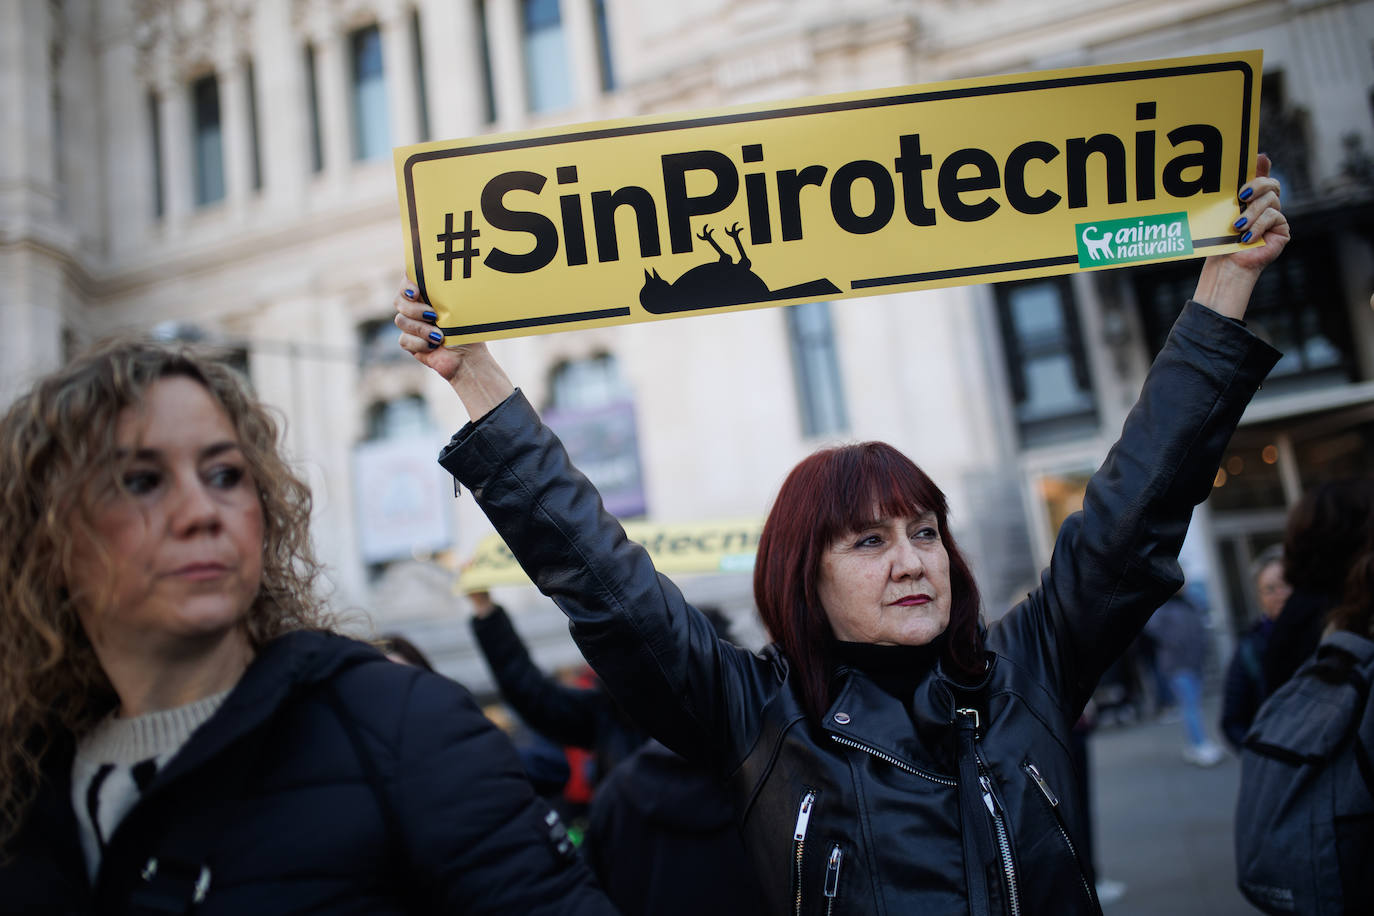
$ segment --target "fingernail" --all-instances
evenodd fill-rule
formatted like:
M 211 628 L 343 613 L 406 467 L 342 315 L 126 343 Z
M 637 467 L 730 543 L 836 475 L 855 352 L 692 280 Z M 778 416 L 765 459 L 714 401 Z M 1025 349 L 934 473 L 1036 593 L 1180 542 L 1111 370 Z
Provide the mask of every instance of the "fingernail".
M 1244 227 L 1247 222 L 1247 217 L 1242 216 L 1233 224 L 1235 229 L 1239 229 Z
M 1247 243 L 1251 240 L 1252 236 L 1252 232 L 1248 231 L 1245 232 L 1240 241 L 1243 243 Z
M 437 342 L 432 340 L 428 342 L 428 346 L 430 350 L 437 348 L 440 344 Z
M 437 315 L 434 311 L 430 310 L 426 310 L 422 316 L 425 320 L 433 322 L 437 319 Z
M 404 296 L 411 300 L 415 299 L 415 294 L 414 290 L 408 288 L 403 291 Z
M 1241 201 L 1247 201 L 1253 194 L 1253 189 L 1249 187 L 1245 187 L 1238 196 Z
M 437 331 L 431 331 L 428 335 L 429 340 L 437 344 L 443 341 L 443 335 Z

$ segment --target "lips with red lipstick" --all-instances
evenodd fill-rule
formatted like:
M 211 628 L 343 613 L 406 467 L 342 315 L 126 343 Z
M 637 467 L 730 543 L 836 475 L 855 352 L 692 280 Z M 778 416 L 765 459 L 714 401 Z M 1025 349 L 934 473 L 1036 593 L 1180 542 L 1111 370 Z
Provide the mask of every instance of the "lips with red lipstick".
M 222 563 L 208 561 L 188 563 L 171 571 L 168 575 L 175 578 L 194 582 L 212 580 L 225 575 L 229 567 Z

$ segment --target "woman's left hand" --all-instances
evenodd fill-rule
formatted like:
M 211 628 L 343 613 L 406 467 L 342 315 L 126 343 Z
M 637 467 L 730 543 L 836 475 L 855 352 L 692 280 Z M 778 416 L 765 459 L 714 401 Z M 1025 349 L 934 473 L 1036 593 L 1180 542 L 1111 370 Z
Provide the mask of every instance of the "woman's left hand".
M 1261 271 L 1277 258 L 1290 239 L 1288 220 L 1281 210 L 1279 182 L 1270 176 L 1271 162 L 1267 155 L 1259 154 L 1256 161 L 1256 177 L 1244 185 L 1239 195 L 1243 208 L 1233 228 L 1243 242 L 1261 238 L 1265 244 L 1239 250 L 1226 255 L 1215 255 L 1206 259 L 1193 299 L 1226 316 L 1238 319 L 1243 318 L 1253 289 Z

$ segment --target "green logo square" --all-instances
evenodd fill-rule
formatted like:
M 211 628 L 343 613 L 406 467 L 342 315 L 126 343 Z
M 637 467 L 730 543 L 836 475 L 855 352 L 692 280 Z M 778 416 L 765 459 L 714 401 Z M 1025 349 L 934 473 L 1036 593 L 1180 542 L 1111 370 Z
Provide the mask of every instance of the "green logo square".
M 1078 224 L 1075 228 L 1079 266 L 1086 268 L 1160 259 L 1191 254 L 1193 249 L 1187 214 L 1182 212 Z

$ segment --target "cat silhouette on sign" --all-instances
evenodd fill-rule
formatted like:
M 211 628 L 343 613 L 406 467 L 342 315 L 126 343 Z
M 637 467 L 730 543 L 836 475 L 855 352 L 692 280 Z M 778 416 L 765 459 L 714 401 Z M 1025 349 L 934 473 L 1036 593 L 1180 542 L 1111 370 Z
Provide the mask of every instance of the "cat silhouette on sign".
M 830 281 L 824 278 L 773 290 L 752 269 L 752 264 L 741 241 L 742 227 L 737 223 L 724 231 L 734 242 L 739 254 L 738 260 L 732 259 L 713 238 L 713 232 L 708 225 L 696 237 L 708 243 L 718 254 L 718 260 L 692 267 L 671 283 L 663 279 L 656 270 L 645 270 L 645 280 L 639 295 L 640 304 L 651 314 L 662 314 L 743 304 L 806 297 L 819 299 L 839 294 L 840 290 Z

